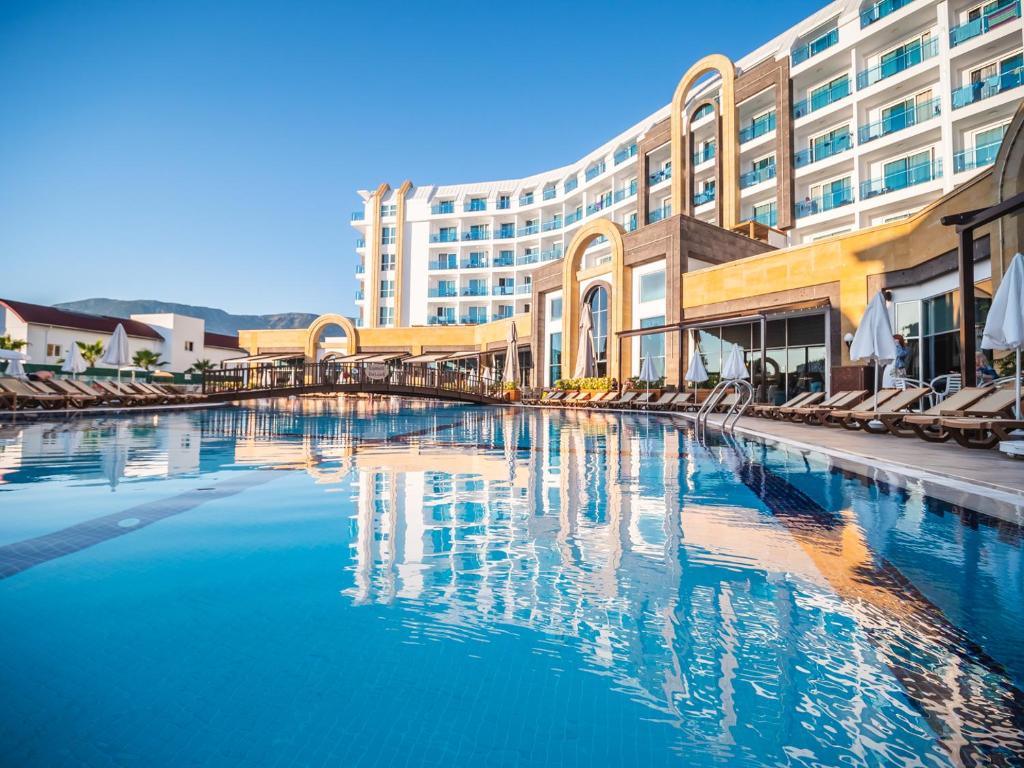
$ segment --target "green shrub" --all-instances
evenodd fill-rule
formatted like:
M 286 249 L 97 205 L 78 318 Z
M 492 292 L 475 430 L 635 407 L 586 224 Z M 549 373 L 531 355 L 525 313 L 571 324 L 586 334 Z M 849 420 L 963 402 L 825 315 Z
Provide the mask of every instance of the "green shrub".
M 612 377 L 586 377 L 584 378 L 570 378 L 560 379 L 555 382 L 555 389 L 570 390 L 609 391 L 612 387 Z

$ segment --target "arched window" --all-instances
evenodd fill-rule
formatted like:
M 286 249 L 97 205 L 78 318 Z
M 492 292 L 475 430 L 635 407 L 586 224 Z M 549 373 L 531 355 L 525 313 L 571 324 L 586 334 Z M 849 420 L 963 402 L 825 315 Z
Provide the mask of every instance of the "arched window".
M 595 358 L 595 371 L 597 376 L 606 376 L 608 368 L 608 306 L 609 302 L 607 289 L 599 285 L 589 291 L 585 300 L 590 307 L 593 320 L 592 334 Z
M 694 112 L 692 119 L 693 122 L 698 121 L 710 114 L 715 110 L 710 103 L 705 103 Z

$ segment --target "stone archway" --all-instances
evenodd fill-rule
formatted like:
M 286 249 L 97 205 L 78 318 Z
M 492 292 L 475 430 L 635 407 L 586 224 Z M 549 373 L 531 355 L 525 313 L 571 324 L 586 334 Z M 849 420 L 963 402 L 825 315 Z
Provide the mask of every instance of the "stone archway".
M 307 330 L 304 348 L 304 354 L 307 361 L 316 361 L 316 352 L 320 334 L 328 325 L 338 325 L 343 329 L 348 340 L 348 354 L 352 354 L 358 351 L 358 333 L 353 323 L 346 317 L 336 314 L 325 314 L 316 318 Z
M 623 228 L 605 217 L 585 223 L 576 233 L 567 248 L 563 264 L 562 289 L 562 338 L 564 370 L 571 372 L 575 365 L 578 346 L 578 334 L 582 297 L 580 293 L 580 260 L 587 247 L 598 237 L 605 236 L 611 245 L 611 261 L 609 265 L 612 303 L 610 314 L 608 352 L 608 375 L 623 381 L 622 371 L 630 369 L 630 348 L 621 350 L 616 334 L 621 331 L 629 329 L 632 313 L 631 270 L 625 266 L 624 257 Z M 594 272 L 594 277 L 607 272 Z
M 683 137 L 683 109 L 687 95 L 695 83 L 705 74 L 717 72 L 721 78 L 720 108 L 721 122 L 721 146 L 716 149 L 718 155 L 722 188 L 716 190 L 720 220 L 722 228 L 731 229 L 739 222 L 739 207 L 738 138 L 736 120 L 735 95 L 735 66 L 725 55 L 712 54 L 696 62 L 679 81 L 672 99 L 670 119 L 671 136 L 672 182 L 672 210 L 674 214 L 687 210 L 685 206 L 688 184 L 682 169 L 686 168 L 685 147 Z

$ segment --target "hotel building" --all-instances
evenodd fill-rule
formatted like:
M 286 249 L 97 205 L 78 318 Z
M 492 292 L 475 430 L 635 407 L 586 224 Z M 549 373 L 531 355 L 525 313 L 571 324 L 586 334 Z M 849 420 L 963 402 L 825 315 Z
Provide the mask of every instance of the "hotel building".
M 985 207 L 1020 190 L 1021 165 L 1007 131 L 1016 136 L 1024 82 L 1024 31 L 1020 0 L 883 0 L 875 3 L 838 0 L 736 62 L 715 53 L 695 63 L 683 74 L 669 104 L 571 164 L 521 179 L 451 185 L 385 184 L 360 193 L 365 204 L 350 217 L 357 231 L 358 322 L 345 328 L 350 351 L 479 352 L 478 365 L 496 365 L 485 354 L 502 349 L 509 317 L 517 324 L 528 382 L 541 387 L 573 373 L 581 305 L 591 305 L 598 371 L 622 379 L 638 373 L 641 357 L 653 356 L 670 383 L 678 383 L 691 337 L 697 339 L 713 373 L 731 344 L 767 351 L 765 364 L 788 394 L 810 370 L 827 388 L 832 370 L 850 363 L 841 339 L 855 327 L 873 291 L 888 290 L 895 324 L 914 348 L 913 370 L 922 379 L 950 371 L 957 358 L 955 302 L 957 237 L 940 216 Z M 990 227 L 978 233 L 975 274 L 982 303 L 1018 243 L 1017 234 Z M 242 333 L 242 344 L 252 352 L 281 344 Z

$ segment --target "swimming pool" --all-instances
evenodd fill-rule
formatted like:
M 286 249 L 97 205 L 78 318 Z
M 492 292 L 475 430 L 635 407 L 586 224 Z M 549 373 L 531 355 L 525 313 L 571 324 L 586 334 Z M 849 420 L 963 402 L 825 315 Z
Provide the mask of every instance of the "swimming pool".
M 6 766 L 333 765 L 345 766 L 866 765 L 1020 764 L 1024 753 L 1024 536 L 1015 523 L 926 497 L 918 485 L 886 486 L 837 469 L 822 455 L 752 442 L 694 439 L 686 423 L 652 415 L 325 400 L 0 427 L 0 737 Z

